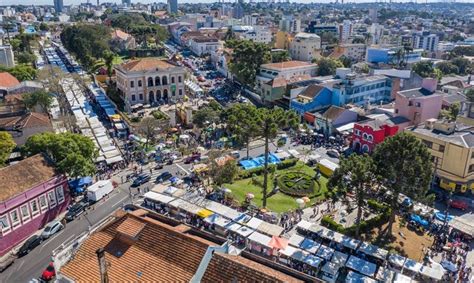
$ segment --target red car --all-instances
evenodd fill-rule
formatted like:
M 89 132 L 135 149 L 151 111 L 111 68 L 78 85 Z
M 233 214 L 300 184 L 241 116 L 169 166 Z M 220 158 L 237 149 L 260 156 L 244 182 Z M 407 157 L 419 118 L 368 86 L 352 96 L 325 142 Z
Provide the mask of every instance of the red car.
M 53 262 L 50 262 L 50 263 L 47 267 L 43 272 L 41 276 L 41 279 L 45 281 L 50 281 L 54 279 L 56 275 L 55 272 L 55 270 Z
M 458 209 L 464 210 L 468 209 L 468 203 L 464 202 L 466 201 L 458 200 L 451 200 L 450 205 L 450 207 Z

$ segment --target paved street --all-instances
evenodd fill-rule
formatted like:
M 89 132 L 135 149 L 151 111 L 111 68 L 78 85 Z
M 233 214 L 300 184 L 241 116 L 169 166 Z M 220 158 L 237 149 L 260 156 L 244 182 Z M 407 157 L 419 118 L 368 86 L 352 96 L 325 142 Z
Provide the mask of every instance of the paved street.
M 46 267 L 50 261 L 52 251 L 58 247 L 63 243 L 76 237 L 88 229 L 89 226 L 99 222 L 123 205 L 130 202 L 128 191 L 123 186 L 116 189 L 114 193 L 106 200 L 98 203 L 92 208 L 78 218 L 66 225 L 65 229 L 44 242 L 33 250 L 30 254 L 18 259 L 6 270 L 0 274 L 0 282 L 16 282 L 20 283 L 27 282 L 33 278 L 38 278 Z

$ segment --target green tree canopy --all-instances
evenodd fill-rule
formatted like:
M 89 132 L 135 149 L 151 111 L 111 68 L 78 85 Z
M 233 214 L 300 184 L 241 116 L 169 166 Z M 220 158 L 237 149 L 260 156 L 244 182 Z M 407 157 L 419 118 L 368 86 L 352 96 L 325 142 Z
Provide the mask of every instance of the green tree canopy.
M 341 68 L 345 66 L 343 64 L 341 61 L 330 58 L 326 58 L 324 57 L 314 61 L 318 65 L 317 70 L 317 75 L 322 76 L 335 75 L 336 71 L 337 68 Z
M 36 57 L 33 53 L 25 52 L 21 52 L 16 56 L 18 63 L 23 64 L 31 64 L 35 62 L 36 58 Z
M 28 65 L 22 64 L 18 64 L 13 67 L 9 68 L 4 66 L 0 66 L 0 71 L 3 72 L 8 72 L 15 77 L 20 81 L 30 80 L 34 80 L 36 78 L 37 72 L 34 68 Z
M 271 56 L 269 46 L 263 43 L 258 43 L 248 40 L 230 40 L 226 42 L 226 46 L 233 49 L 232 57 L 230 65 L 230 69 L 235 76 L 237 77 L 239 81 L 245 84 L 252 85 L 255 83 L 255 79 L 261 65 L 270 62 Z
M 230 160 L 225 163 L 226 164 L 221 165 L 217 164 L 216 159 L 211 160 L 210 172 L 209 173 L 212 177 L 213 183 L 217 185 L 218 186 L 220 186 L 226 183 L 232 183 L 237 175 L 238 175 L 239 169 L 239 168 L 236 161 L 234 160 Z
M 23 94 L 23 99 L 25 104 L 27 108 L 31 110 L 37 106 L 40 107 L 41 111 L 44 113 L 48 113 L 51 106 L 53 102 L 53 97 L 47 92 L 43 90 L 39 90 L 34 92 L 30 93 Z
M 225 113 L 225 120 L 227 125 L 227 129 L 234 135 L 239 144 L 245 145 L 247 150 L 247 158 L 249 155 L 249 145 L 253 138 L 255 138 L 258 134 L 259 129 L 255 120 L 257 113 L 257 109 L 254 105 L 248 104 L 237 104 L 232 107 L 227 109 Z
M 275 51 L 271 53 L 272 63 L 276 63 L 290 61 L 291 59 L 289 52 L 287 50 L 283 50 L 281 51 Z
M 13 139 L 13 137 L 9 133 L 4 131 L 0 131 L 0 167 L 3 167 L 8 159 L 13 150 L 16 146 L 16 144 Z
M 387 200 L 392 210 L 387 233 L 392 234 L 392 226 L 395 219 L 395 215 L 399 210 L 398 196 L 401 192 L 415 200 L 423 198 L 428 190 L 432 174 L 432 169 L 431 156 L 426 146 L 412 134 L 406 132 L 402 132 L 392 137 L 390 137 L 376 147 L 374 152 L 373 157 L 377 170 L 377 175 L 381 176 L 384 187 L 388 189 Z
M 220 113 L 220 112 L 216 110 L 209 106 L 205 106 L 197 110 L 193 115 L 193 122 L 197 127 L 202 128 L 203 128 L 210 125 L 210 124 L 215 123 L 219 121 Z
M 456 102 L 452 104 L 445 110 L 441 110 L 440 115 L 441 118 L 443 118 L 447 119 L 451 121 L 455 121 L 460 112 L 461 106 L 459 102 Z
M 145 137 L 146 140 L 145 144 L 145 148 L 147 148 L 149 141 L 154 138 L 155 135 L 159 129 L 161 123 L 158 120 L 151 116 L 147 117 L 146 117 L 141 120 L 138 126 L 138 132 Z
M 469 74 L 474 71 L 474 69 L 473 65 L 469 59 L 460 57 L 459 57 L 452 59 L 450 62 L 457 67 L 459 71 L 460 72 L 456 73 L 462 75 Z
M 445 75 L 452 74 L 458 74 L 459 72 L 459 68 L 455 65 L 450 62 L 441 62 L 437 64 L 437 68 Z
M 28 156 L 40 153 L 44 154 L 55 163 L 57 168 L 60 172 L 64 173 L 73 178 L 83 176 L 89 176 L 94 174 L 96 169 L 95 164 L 95 159 L 98 155 L 93 142 L 88 138 L 82 135 L 68 132 L 56 134 L 49 132 L 45 132 L 29 137 L 22 149 L 23 153 Z
M 351 191 L 355 192 L 357 206 L 356 229 L 356 237 L 359 238 L 359 226 L 362 216 L 362 210 L 365 205 L 366 198 L 376 179 L 375 171 L 376 172 L 375 165 L 371 157 L 366 154 L 362 155 L 352 154 L 347 158 L 343 158 L 339 164 L 339 166 L 331 177 L 328 182 L 328 187 L 333 190 Z

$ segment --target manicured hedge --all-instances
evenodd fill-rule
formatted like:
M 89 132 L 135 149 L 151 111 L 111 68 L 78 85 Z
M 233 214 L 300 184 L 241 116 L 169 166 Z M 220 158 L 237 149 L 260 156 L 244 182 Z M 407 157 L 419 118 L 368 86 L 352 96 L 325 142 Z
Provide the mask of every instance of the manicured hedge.
M 314 195 L 314 191 L 315 187 L 313 179 L 308 175 L 304 173 L 300 172 L 287 172 L 278 177 L 278 182 L 279 190 L 284 193 L 291 196 L 299 197 L 306 196 L 310 196 Z M 295 182 L 298 180 L 304 181 L 300 183 Z

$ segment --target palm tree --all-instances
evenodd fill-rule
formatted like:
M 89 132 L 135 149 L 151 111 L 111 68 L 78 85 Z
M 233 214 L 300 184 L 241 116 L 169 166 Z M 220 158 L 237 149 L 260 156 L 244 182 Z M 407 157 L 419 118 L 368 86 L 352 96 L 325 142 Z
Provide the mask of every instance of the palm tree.
M 111 79 L 113 72 L 113 63 L 115 58 L 115 54 L 113 52 L 109 51 L 105 51 L 103 56 L 104 58 L 104 65 L 106 66 L 107 70 L 107 74 L 109 78 L 109 81 L 111 81 Z

